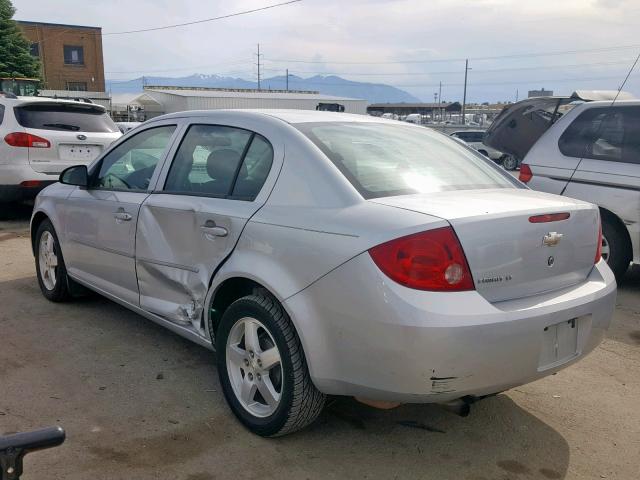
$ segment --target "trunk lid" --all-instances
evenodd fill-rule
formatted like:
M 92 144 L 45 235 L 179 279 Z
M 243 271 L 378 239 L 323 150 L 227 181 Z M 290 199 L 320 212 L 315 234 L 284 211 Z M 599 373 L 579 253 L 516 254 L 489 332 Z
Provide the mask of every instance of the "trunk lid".
M 514 156 L 521 161 L 534 144 L 560 117 L 574 106 L 579 100 L 568 97 L 538 97 L 525 100 L 509 105 L 504 108 L 485 132 L 484 143 L 491 147 Z
M 472 273 L 476 290 L 489 301 L 494 302 L 529 296 L 566 287 L 584 281 L 593 267 L 597 246 L 599 216 L 597 207 L 581 201 L 528 190 L 492 189 L 493 190 L 454 191 L 381 198 L 370 201 L 439 217 L 449 221 L 460 240 Z M 542 223 L 532 223 L 529 217 L 554 213 L 569 213 L 569 219 Z

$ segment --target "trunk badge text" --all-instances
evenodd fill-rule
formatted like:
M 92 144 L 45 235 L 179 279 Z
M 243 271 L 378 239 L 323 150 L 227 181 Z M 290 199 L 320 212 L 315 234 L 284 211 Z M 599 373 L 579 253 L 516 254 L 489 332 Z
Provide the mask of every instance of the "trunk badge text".
M 550 247 L 558 245 L 563 236 L 563 234 L 555 232 L 550 232 L 543 236 L 543 246 L 547 246 Z

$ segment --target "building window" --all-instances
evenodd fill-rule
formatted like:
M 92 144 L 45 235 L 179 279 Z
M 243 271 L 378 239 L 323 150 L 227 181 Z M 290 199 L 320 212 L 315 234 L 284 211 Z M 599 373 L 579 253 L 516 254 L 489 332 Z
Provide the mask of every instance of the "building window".
M 64 45 L 64 63 L 72 65 L 84 65 L 84 54 L 82 46 L 70 46 Z
M 71 91 L 87 91 L 87 83 L 85 82 L 66 82 L 66 90 Z
M 39 43 L 32 43 L 30 46 L 30 54 L 35 57 L 39 57 L 40 56 L 39 47 Z

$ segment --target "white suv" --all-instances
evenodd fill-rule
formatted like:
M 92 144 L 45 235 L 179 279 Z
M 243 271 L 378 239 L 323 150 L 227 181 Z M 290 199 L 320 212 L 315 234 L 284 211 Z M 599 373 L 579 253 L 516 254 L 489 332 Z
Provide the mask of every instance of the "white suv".
M 0 203 L 24 200 L 35 197 L 42 188 L 57 181 L 60 172 L 68 166 L 92 161 L 116 139 L 122 135 L 102 106 L 87 103 L 35 97 L 16 97 L 0 94 Z
M 600 208 L 603 234 L 602 255 L 620 281 L 631 263 L 640 263 L 640 100 L 619 100 L 631 95 L 619 95 L 615 102 L 616 92 L 598 92 L 595 96 L 588 92 L 576 92 L 570 97 L 537 97 L 513 104 L 497 118 L 487 132 L 485 142 L 523 158 L 519 178 L 532 189 L 566 196 L 597 204 Z

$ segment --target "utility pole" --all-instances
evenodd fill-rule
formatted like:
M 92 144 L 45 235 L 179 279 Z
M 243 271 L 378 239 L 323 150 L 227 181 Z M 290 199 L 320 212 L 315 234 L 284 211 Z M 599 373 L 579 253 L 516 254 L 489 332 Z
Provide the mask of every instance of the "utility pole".
M 257 76 L 258 90 L 262 89 L 261 88 L 261 82 L 260 63 L 260 46 L 258 42 L 257 47 Z
M 465 112 L 466 110 L 466 104 L 467 82 L 467 76 L 469 68 L 468 65 L 468 59 L 466 59 L 465 62 L 465 67 L 464 88 L 463 98 L 462 111 L 462 125 L 466 124 Z
M 289 89 L 289 73 L 287 68 L 286 70 L 286 91 L 290 90 Z
M 442 121 L 442 114 L 443 114 L 441 105 L 442 103 L 441 91 L 442 89 L 442 83 L 440 80 L 439 84 L 438 99 L 440 105 L 439 112 L 439 120 Z

